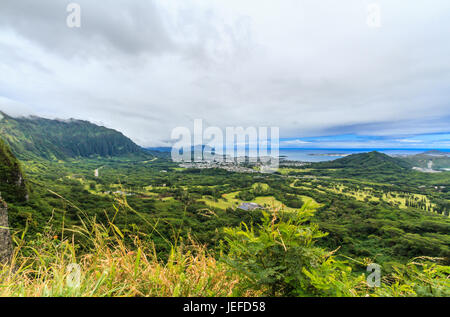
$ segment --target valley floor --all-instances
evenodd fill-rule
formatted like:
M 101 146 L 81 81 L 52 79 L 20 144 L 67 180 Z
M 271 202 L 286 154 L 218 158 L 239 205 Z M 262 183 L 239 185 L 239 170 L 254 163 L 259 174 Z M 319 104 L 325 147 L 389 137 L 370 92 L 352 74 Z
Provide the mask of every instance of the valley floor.
M 47 277 L 42 276 L 41 285 L 36 287 L 30 279 L 18 289 L 7 287 L 2 290 L 4 296 L 23 294 L 43 296 L 65 295 L 60 291 L 81 296 L 137 296 L 229 296 L 239 294 L 243 296 L 258 296 L 270 293 L 265 284 L 250 287 L 246 284 L 250 277 L 234 270 L 235 257 L 223 262 L 219 255 L 229 252 L 229 256 L 238 256 L 232 252 L 234 243 L 247 243 L 236 238 L 231 242 L 228 230 L 239 227 L 243 223 L 264 229 L 264 214 L 275 215 L 283 226 L 300 217 L 308 217 L 308 225 L 318 226 L 326 235 L 314 244 L 325 250 L 336 250 L 336 260 L 345 261 L 352 271 L 350 283 L 355 290 L 341 296 L 363 296 L 376 293 L 358 285 L 367 264 L 373 262 L 382 265 L 387 275 L 384 283 L 389 287 L 397 266 L 408 266 L 413 258 L 434 259 L 429 265 L 445 265 L 439 268 L 447 271 L 450 260 L 450 221 L 448 213 L 448 171 L 426 179 L 416 173 L 406 180 L 403 175 L 390 174 L 385 177 L 360 175 L 349 170 L 346 178 L 338 168 L 318 169 L 313 166 L 283 167 L 275 174 L 229 172 L 222 169 L 188 169 L 180 167 L 166 158 L 148 155 L 147 157 L 89 158 L 63 161 L 31 160 L 23 162 L 25 172 L 33 189 L 29 203 L 10 204 L 10 221 L 14 231 L 15 241 L 26 241 L 44 249 L 55 249 L 54 260 L 59 259 L 62 245 L 76 250 L 77 263 L 84 263 L 82 270 L 88 274 L 83 288 L 74 293 L 58 286 L 65 272 L 53 272 L 57 279 L 46 282 Z M 121 268 L 127 282 L 137 273 L 136 281 L 152 279 L 159 291 L 146 284 L 122 285 L 117 276 L 109 276 L 101 283 L 95 274 L 113 267 Z M 100 226 L 106 235 L 120 240 L 103 254 L 93 254 L 92 244 L 101 243 L 91 236 Z M 25 248 L 17 254 L 19 262 L 37 261 Z M 174 247 L 195 246 L 195 256 L 180 250 L 173 254 Z M 395 294 L 386 288 L 383 296 L 415 296 L 416 291 Z M 172 257 L 180 257 L 185 264 L 175 273 L 176 262 Z M 110 267 L 97 267 L 92 257 L 96 257 Z M 244 210 L 245 203 L 254 203 L 259 207 L 254 210 Z M 91 283 L 100 283 L 96 292 L 90 294 Z M 181 273 L 185 276 L 186 284 L 177 284 Z M 280 237 L 281 245 L 289 242 L 290 236 Z M 89 229 L 86 224 L 87 219 L 98 224 Z M 34 271 L 23 270 L 25 275 L 32 276 Z M 56 264 L 62 271 L 67 262 Z M 242 264 L 248 255 L 240 254 Z M 116 285 L 115 292 L 105 285 Z M 276 290 L 277 296 L 288 295 Z M 300 230 L 304 224 L 299 224 L 295 230 Z M 170 280 L 162 281 L 163 274 Z M 245 290 L 235 285 L 245 285 Z M 283 230 L 291 230 L 288 224 Z M 196 271 L 201 265 L 204 271 Z

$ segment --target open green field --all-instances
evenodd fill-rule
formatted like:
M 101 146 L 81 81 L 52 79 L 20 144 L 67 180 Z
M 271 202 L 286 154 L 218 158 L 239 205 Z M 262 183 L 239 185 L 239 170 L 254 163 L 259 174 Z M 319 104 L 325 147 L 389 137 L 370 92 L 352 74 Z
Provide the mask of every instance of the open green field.
M 326 192 L 320 189 L 315 185 L 311 183 L 313 182 L 304 182 L 297 179 L 298 180 L 294 180 L 291 184 L 290 182 L 290 187 L 295 188 L 307 190 L 313 190 L 317 192 L 322 194 L 326 194 Z M 299 185 L 300 184 L 302 185 Z
M 341 194 L 351 197 L 359 201 L 377 201 L 375 202 L 384 201 L 390 203 L 396 206 L 401 209 L 405 209 L 408 207 L 407 202 L 410 201 L 414 203 L 422 202 L 427 210 L 434 211 L 435 204 L 431 203 L 429 198 L 425 195 L 421 194 L 411 193 L 406 194 L 393 191 L 385 193 L 383 192 L 379 192 L 370 187 L 365 187 L 361 189 L 352 189 L 342 184 L 338 184 L 331 187 L 325 187 L 319 184 L 317 187 L 325 191 Z
M 256 183 L 252 185 L 252 189 L 255 189 L 260 188 L 265 191 L 266 191 L 271 187 L 268 184 L 264 183 Z
M 287 212 L 306 211 L 304 210 L 313 211 L 320 207 L 320 204 L 310 197 L 297 195 L 302 199 L 304 203 L 301 209 L 297 209 L 288 207 L 284 204 L 272 196 L 259 196 L 248 202 L 256 203 L 266 208 L 273 208 L 281 210 Z M 239 193 L 239 191 L 233 192 L 222 195 L 222 198 L 216 200 L 210 196 L 204 196 L 200 201 L 204 202 L 209 206 L 213 208 L 225 209 L 230 208 L 234 209 L 238 207 L 242 203 L 246 202 L 236 197 Z
M 306 173 L 312 171 L 312 169 L 310 168 L 299 169 L 297 168 L 293 168 L 281 167 L 283 168 L 279 168 L 278 171 L 280 173 L 283 175 L 287 175 L 291 173 L 291 172 L 300 173 Z

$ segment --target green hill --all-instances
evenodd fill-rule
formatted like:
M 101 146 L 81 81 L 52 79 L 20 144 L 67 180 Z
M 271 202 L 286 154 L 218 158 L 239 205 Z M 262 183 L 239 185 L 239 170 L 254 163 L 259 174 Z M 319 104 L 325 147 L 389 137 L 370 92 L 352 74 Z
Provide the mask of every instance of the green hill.
M 23 173 L 21 169 L 19 161 L 15 157 L 11 151 L 8 145 L 0 139 L 0 191 L 1 195 L 6 201 L 10 202 L 23 201 L 28 199 L 28 190 L 24 180 Z
M 431 168 L 437 170 L 441 169 L 446 170 L 450 169 L 450 152 L 443 152 L 435 150 L 431 150 L 423 153 L 407 156 L 402 159 L 416 167 L 425 168 Z
M 404 173 L 410 171 L 412 167 L 411 164 L 403 160 L 397 158 L 391 157 L 387 155 L 373 150 L 372 152 L 349 155 L 349 156 L 332 161 L 316 163 L 314 165 L 314 169 L 333 169 L 337 174 L 344 173 L 347 175 L 354 175 L 381 174 Z
M 17 118 L 11 117 L 0 112 L 0 135 L 10 146 L 13 152 L 20 158 L 29 158 L 34 156 L 38 156 L 48 159 L 64 159 L 74 157 L 103 156 L 114 156 L 142 152 L 141 148 L 120 132 L 93 124 L 89 122 L 71 119 L 69 120 L 51 120 L 37 117 Z

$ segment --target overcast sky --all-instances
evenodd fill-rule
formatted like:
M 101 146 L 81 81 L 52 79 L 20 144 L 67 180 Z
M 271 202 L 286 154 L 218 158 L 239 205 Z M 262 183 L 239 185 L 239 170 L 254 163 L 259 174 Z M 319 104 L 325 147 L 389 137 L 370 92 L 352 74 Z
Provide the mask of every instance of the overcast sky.
M 0 0 L 0 110 L 13 115 L 33 114 L 50 118 L 69 118 L 86 119 L 121 131 L 142 146 L 167 146 L 172 128 L 180 126 L 192 127 L 194 119 L 201 118 L 209 126 L 279 126 L 284 147 L 307 146 L 319 139 L 327 146 L 339 141 L 343 147 L 369 142 L 385 147 L 422 147 L 435 141 L 437 147 L 450 149 L 450 1 L 396 0 L 169 0 L 75 1 L 81 5 L 81 28 L 68 28 L 66 6 L 72 1 L 56 0 Z M 367 5 L 377 3 L 381 10 L 381 28 L 375 28 L 367 24 Z

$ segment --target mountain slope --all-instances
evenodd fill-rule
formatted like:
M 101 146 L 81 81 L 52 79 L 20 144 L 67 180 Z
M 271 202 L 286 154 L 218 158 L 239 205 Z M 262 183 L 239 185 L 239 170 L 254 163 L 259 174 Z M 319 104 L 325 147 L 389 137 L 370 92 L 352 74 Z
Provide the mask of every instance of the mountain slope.
M 412 168 L 411 164 L 403 160 L 391 157 L 385 154 L 375 151 L 372 152 L 349 155 L 349 156 L 332 161 L 316 163 L 314 164 L 314 168 L 319 169 L 335 169 L 339 173 L 340 171 L 350 175 L 370 174 L 374 173 L 383 174 L 402 173 L 407 172 Z
M 28 190 L 24 180 L 23 173 L 20 166 L 19 161 L 15 157 L 8 146 L 0 138 L 0 191 L 1 195 L 0 198 L 3 197 L 6 201 L 10 202 L 23 201 L 28 199 Z
M 426 152 L 414 155 L 404 157 L 403 160 L 407 162 L 416 167 L 424 168 L 441 169 L 450 169 L 450 152 L 443 152 L 435 150 L 431 150 Z
M 13 154 L 8 145 L 0 138 L 0 264 L 9 261 L 11 257 L 13 248 L 10 234 L 8 216 L 8 210 L 7 205 L 3 200 L 3 198 L 10 202 L 19 202 L 28 200 L 28 191 L 19 162 Z
M 141 152 L 142 149 L 121 133 L 117 131 L 96 125 L 86 121 L 74 120 L 51 120 L 37 117 L 19 118 L 14 118 L 4 114 L 0 113 L 0 135 L 11 147 L 12 151 L 21 158 L 28 157 L 35 155 L 49 159 L 64 159 L 72 157 L 87 157 L 92 155 L 105 156 L 113 156 Z

